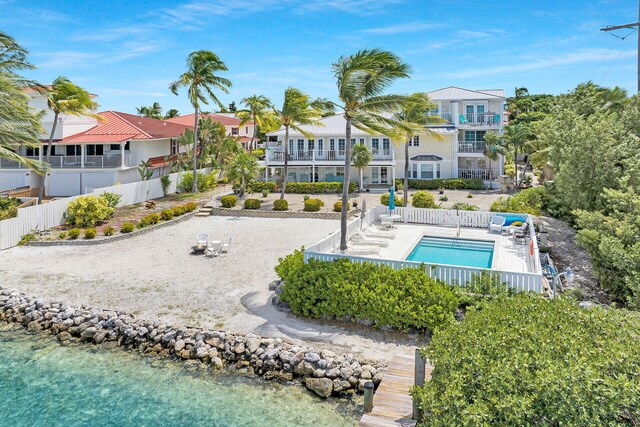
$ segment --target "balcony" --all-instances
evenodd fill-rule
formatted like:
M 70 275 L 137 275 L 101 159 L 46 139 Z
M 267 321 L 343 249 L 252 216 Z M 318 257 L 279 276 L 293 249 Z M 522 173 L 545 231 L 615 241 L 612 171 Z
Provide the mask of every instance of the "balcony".
M 458 152 L 465 153 L 483 153 L 485 146 L 485 141 L 458 141 Z
M 324 163 L 329 162 L 344 162 L 345 156 L 344 151 L 338 150 L 295 150 L 288 153 L 288 162 L 298 162 L 315 163 L 320 162 Z M 273 148 L 266 149 L 266 159 L 267 163 L 284 163 L 284 150 Z M 372 150 L 373 161 L 394 161 L 394 150 L 390 148 L 385 150 L 383 149 Z
M 428 115 L 438 117 L 444 120 L 439 124 L 441 125 L 445 125 L 454 123 L 452 114 L 448 112 L 429 112 Z
M 112 155 L 90 155 L 84 156 L 84 162 L 80 156 L 51 156 L 50 161 L 50 169 L 114 169 L 122 166 L 122 159 L 120 154 Z M 26 169 L 26 167 L 14 161 L 0 158 L 0 169 Z M 124 163 L 125 167 L 135 166 L 136 162 L 132 154 L 125 154 Z M 27 159 L 38 160 L 38 156 L 25 156 Z
M 500 176 L 500 171 L 493 169 L 458 169 L 458 178 L 472 179 L 495 180 Z
M 502 124 L 501 115 L 500 113 L 488 112 L 484 112 L 480 113 L 464 113 L 459 115 L 459 125 L 480 126 L 498 126 Z

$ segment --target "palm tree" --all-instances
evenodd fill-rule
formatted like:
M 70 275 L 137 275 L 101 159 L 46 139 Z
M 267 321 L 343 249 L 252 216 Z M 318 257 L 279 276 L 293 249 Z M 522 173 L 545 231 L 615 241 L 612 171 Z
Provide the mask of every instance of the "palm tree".
M 262 95 L 253 95 L 242 99 L 241 103 L 247 108 L 236 111 L 236 116 L 242 119 L 239 126 L 242 126 L 252 121 L 254 125 L 253 133 L 249 145 L 249 151 L 252 152 L 254 141 L 259 131 L 264 133 L 277 128 L 278 127 L 273 112 L 274 106 L 268 98 Z
M 488 169 L 488 180 L 491 181 L 495 178 L 493 176 L 492 165 L 492 161 L 497 161 L 500 155 L 504 154 L 504 141 L 502 137 L 496 132 L 486 132 L 484 138 L 483 155 L 489 160 Z
M 340 250 L 347 250 L 346 235 L 348 194 L 350 179 L 351 157 L 351 130 L 352 126 L 371 134 L 380 134 L 391 135 L 396 134 L 397 124 L 387 114 L 401 110 L 407 100 L 407 96 L 397 95 L 383 95 L 383 91 L 396 79 L 409 77 L 410 67 L 404 63 L 393 53 L 376 49 L 364 49 L 350 56 L 340 58 L 332 67 L 337 82 L 339 98 L 343 104 L 339 108 L 343 110 L 346 123 L 345 133 L 346 138 L 344 182 L 342 200 L 341 229 Z
M 157 119 L 162 119 L 162 108 L 158 102 L 154 102 L 151 106 L 146 106 L 136 107 L 137 113 L 145 117 Z
M 176 109 L 169 109 L 165 115 L 163 117 L 164 120 L 176 117 L 179 115 L 179 111 Z
M 505 148 L 513 150 L 514 155 L 515 177 L 514 185 L 518 187 L 518 168 L 517 170 L 518 163 L 517 159 L 518 153 L 522 151 L 530 139 L 531 134 L 528 125 L 524 123 L 517 123 L 505 127 L 504 140 Z
M 232 182 L 236 183 L 240 182 L 241 185 L 240 196 L 244 195 L 246 186 L 246 183 L 254 179 L 258 176 L 260 168 L 257 159 L 253 156 L 245 152 L 241 152 L 234 156 L 229 165 L 227 175 Z
M 208 106 L 208 99 L 213 100 L 215 104 L 222 108 L 223 105 L 212 90 L 218 89 L 227 94 L 232 84 L 228 79 L 216 75 L 217 72 L 228 70 L 225 64 L 217 55 L 210 51 L 206 50 L 199 50 L 191 53 L 187 59 L 187 71 L 180 76 L 178 80 L 171 83 L 169 87 L 172 93 L 176 95 L 181 87 L 186 87 L 189 100 L 195 110 L 194 121 L 193 150 L 193 193 L 197 192 L 197 160 L 198 128 L 199 112 L 200 102 Z
M 359 188 L 361 192 L 363 189 L 363 174 L 364 168 L 366 168 L 373 159 L 373 156 L 370 150 L 363 144 L 357 144 L 353 147 L 352 156 L 353 166 L 359 170 L 359 175 L 360 177 Z
M 444 139 L 441 134 L 431 131 L 428 127 L 446 122 L 439 117 L 428 113 L 429 111 L 434 110 L 436 106 L 425 93 L 414 93 L 408 97 L 407 101 L 396 115 L 398 122 L 402 126 L 399 130 L 404 139 L 401 140 L 404 146 L 404 179 L 403 183 L 404 201 L 406 207 L 408 203 L 409 157 L 409 149 L 411 141 L 420 133 L 425 133 L 430 135 L 435 139 L 439 141 Z
M 312 106 L 312 102 L 308 95 L 293 87 L 290 87 L 285 90 L 284 102 L 281 110 L 277 112 L 280 122 L 285 129 L 284 146 L 284 176 L 280 199 L 284 199 L 285 192 L 288 179 L 288 162 L 289 130 L 292 129 L 300 133 L 307 138 L 313 138 L 312 134 L 299 127 L 305 125 L 321 126 L 323 124 L 317 120 L 321 117 L 321 112 Z
M 26 57 L 29 52 L 18 44 L 15 39 L 0 30 L 0 100 L 0 157 L 17 162 L 33 170 L 39 174 L 44 174 L 48 166 L 42 162 L 34 161 L 18 154 L 19 148 L 37 148 L 39 144 L 39 135 L 44 132 L 40 124 L 43 113 L 33 113 L 28 105 L 28 97 L 23 89 L 28 86 L 33 87 L 34 83 L 15 74 L 15 71 L 34 69 L 33 65 L 28 62 Z
M 46 95 L 48 108 L 54 112 L 53 122 L 47 145 L 46 163 L 50 164 L 51 150 L 53 140 L 57 126 L 59 115 L 63 114 L 75 116 L 87 116 L 99 119 L 101 117 L 94 113 L 98 105 L 92 98 L 91 94 L 81 87 L 74 84 L 67 78 L 63 76 L 59 76 L 53 82 L 50 88 L 46 91 Z M 40 203 L 44 194 L 46 175 L 43 175 L 39 192 L 38 202 Z

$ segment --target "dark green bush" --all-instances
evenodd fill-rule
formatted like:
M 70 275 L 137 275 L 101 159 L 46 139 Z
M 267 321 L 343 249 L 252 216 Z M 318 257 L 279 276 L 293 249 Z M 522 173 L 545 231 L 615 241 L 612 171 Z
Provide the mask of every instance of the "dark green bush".
M 73 228 L 68 231 L 68 235 L 70 239 L 76 239 L 80 236 L 81 230 L 78 228 Z
M 130 222 L 126 222 L 122 224 L 120 231 L 122 233 L 129 233 L 133 231 L 135 227 L 136 226 L 132 223 Z
M 396 270 L 386 266 L 379 266 L 369 263 L 352 263 L 345 259 L 341 259 L 334 262 L 322 262 L 311 259 L 308 264 L 302 264 L 302 253 L 298 253 L 282 260 L 276 270 L 285 283 L 282 299 L 291 305 L 293 312 L 299 315 L 316 318 L 329 317 L 371 321 L 376 326 L 389 326 L 404 330 L 413 329 L 433 330 L 452 322 L 457 304 L 457 297 L 449 286 L 428 277 L 421 268 Z
M 107 206 L 111 208 L 115 208 L 120 203 L 122 196 L 122 195 L 116 193 L 110 192 L 104 192 L 98 197 L 105 199 L 107 203 Z
M 584 309 L 570 300 L 561 299 L 553 301 L 526 295 L 511 297 L 499 297 L 484 303 L 482 309 L 469 311 L 462 322 L 450 324 L 447 328 L 436 331 L 425 353 L 434 365 L 432 379 L 413 392 L 424 414 L 425 424 L 431 426 L 490 426 L 611 426 L 638 425 L 640 421 L 640 349 L 639 345 L 640 317 L 637 313 L 600 307 Z
M 166 209 L 162 211 L 161 210 L 160 215 L 161 219 L 165 221 L 170 220 L 174 217 L 174 210 L 172 209 Z
M 237 205 L 237 196 L 233 195 L 227 195 L 221 197 L 221 206 L 225 208 L 231 208 Z
M 380 203 L 385 206 L 389 206 L 390 197 L 390 193 L 383 193 L 380 197 Z M 404 198 L 395 193 L 394 196 L 394 202 L 396 207 L 405 205 L 404 204 Z
M 457 202 L 452 205 L 451 209 L 457 210 L 472 211 L 478 211 L 479 207 L 475 205 L 466 203 L 464 202 Z
M 412 197 L 412 206 L 416 208 L 433 208 L 435 205 L 435 200 L 433 195 L 427 191 L 417 191 Z
M 545 191 L 544 187 L 535 187 L 522 190 L 512 196 L 506 197 L 508 198 L 501 197 L 490 206 L 490 211 L 497 212 L 528 213 L 534 215 L 541 215 L 544 203 Z
M 319 199 L 309 199 L 304 201 L 304 206 L 303 210 L 309 212 L 318 212 L 323 205 L 323 202 Z
M 247 184 L 246 188 L 248 193 L 259 193 L 265 190 L 267 190 L 272 193 L 277 191 L 277 184 L 274 182 L 270 182 L 252 181 Z
M 210 190 L 216 186 L 215 178 L 214 174 L 207 175 L 201 172 L 197 172 L 196 176 L 197 182 L 197 188 L 199 192 Z M 193 177 L 193 173 L 184 173 L 181 177 L 177 187 L 178 191 L 182 193 L 192 193 Z
M 259 199 L 255 199 L 249 198 L 244 201 L 244 208 L 247 209 L 251 209 L 256 210 L 254 209 L 259 209 L 261 205 L 261 200 Z
M 339 202 L 335 202 L 333 208 L 334 212 L 342 212 L 342 201 L 337 201 Z M 350 207 L 348 203 L 347 205 L 347 211 L 351 210 L 350 209 Z
M 151 225 L 157 224 L 160 221 L 161 217 L 159 214 L 153 213 L 155 214 L 150 214 L 145 216 L 141 218 L 139 224 L 138 222 L 138 227 L 141 228 Z
M 97 232 L 95 228 L 88 228 L 84 230 L 84 238 L 87 239 L 93 239 L 97 236 Z
M 104 236 L 112 236 L 114 233 L 114 227 L 112 226 L 107 226 L 103 231 Z
M 59 232 L 58 238 L 59 240 L 63 240 L 66 239 L 67 235 L 67 233 L 65 232 L 61 232 L 60 234 Z
M 481 190 L 485 188 L 484 183 L 482 179 L 446 178 L 448 179 L 434 179 L 428 180 L 408 179 L 409 189 L 422 190 L 427 190 L 448 189 L 453 190 L 457 189 L 476 190 Z M 403 179 L 396 179 L 396 189 L 403 189 Z
M 275 199 L 273 203 L 273 210 L 278 211 L 284 211 L 288 210 L 288 201 L 284 199 Z

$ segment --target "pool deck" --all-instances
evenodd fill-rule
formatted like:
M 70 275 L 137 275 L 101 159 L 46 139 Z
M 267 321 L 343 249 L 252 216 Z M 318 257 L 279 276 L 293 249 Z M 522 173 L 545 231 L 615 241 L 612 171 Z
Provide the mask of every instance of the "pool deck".
M 460 227 L 460 239 L 491 241 L 495 243 L 492 264 L 492 269 L 501 271 L 528 272 L 526 263 L 528 247 L 526 244 L 516 243 L 512 237 L 489 232 L 488 229 Z M 457 228 L 453 227 L 435 226 L 416 224 L 395 223 L 396 228 L 389 231 L 396 236 L 389 243 L 388 247 L 382 247 L 379 254 L 382 259 L 405 260 L 423 236 L 451 238 L 456 238 Z M 464 263 L 455 263 L 452 265 L 464 265 Z

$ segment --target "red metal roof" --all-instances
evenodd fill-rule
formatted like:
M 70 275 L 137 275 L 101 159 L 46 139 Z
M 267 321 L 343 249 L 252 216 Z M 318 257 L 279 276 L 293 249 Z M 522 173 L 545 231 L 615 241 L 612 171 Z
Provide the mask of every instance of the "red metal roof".
M 180 124 L 124 113 L 112 111 L 107 111 L 99 113 L 103 120 L 99 121 L 97 125 L 83 132 L 64 138 L 60 143 L 65 144 L 98 143 L 111 143 L 122 142 L 133 139 L 143 140 L 146 139 L 169 138 L 177 137 L 183 133 L 189 127 Z
M 211 118 L 212 121 L 220 123 L 226 126 L 237 126 L 240 124 L 241 120 L 235 117 L 231 117 L 223 115 L 215 114 L 199 114 L 199 119 L 206 118 Z M 187 115 L 179 116 L 174 118 L 168 119 L 166 121 L 180 124 L 188 126 L 193 127 L 195 114 L 189 114 Z M 249 122 L 245 125 L 253 125 L 253 122 Z

